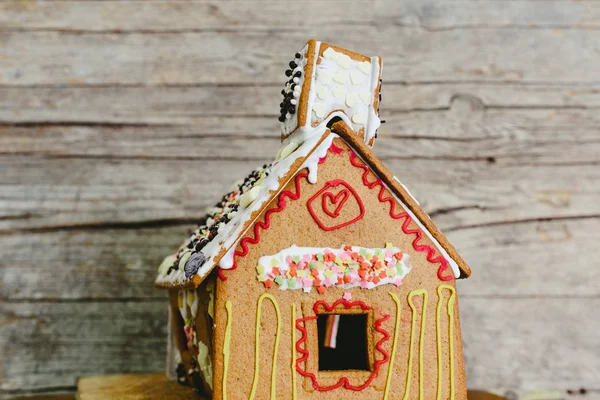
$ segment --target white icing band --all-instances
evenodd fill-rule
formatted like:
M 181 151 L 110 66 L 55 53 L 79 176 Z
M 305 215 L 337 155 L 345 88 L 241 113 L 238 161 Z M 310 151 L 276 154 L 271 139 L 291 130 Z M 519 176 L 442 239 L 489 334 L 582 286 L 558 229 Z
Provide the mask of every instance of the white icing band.
M 409 256 L 390 244 L 384 248 L 367 248 L 355 246 L 343 246 L 339 249 L 291 246 L 273 255 L 261 257 L 258 261 L 257 270 L 257 279 L 268 288 L 278 286 L 281 290 L 296 289 L 302 289 L 306 292 L 310 292 L 313 287 L 322 292 L 330 286 L 346 289 L 357 287 L 368 289 L 387 284 L 401 285 L 403 279 L 411 270 Z

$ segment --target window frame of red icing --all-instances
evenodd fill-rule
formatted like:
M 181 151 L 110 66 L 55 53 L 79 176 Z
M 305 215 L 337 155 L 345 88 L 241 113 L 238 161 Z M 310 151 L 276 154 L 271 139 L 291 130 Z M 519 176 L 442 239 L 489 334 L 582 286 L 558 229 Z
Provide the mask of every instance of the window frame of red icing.
M 336 179 L 326 182 L 324 186 L 307 201 L 307 208 L 314 220 L 320 228 L 326 231 L 333 231 L 353 224 L 362 219 L 365 214 L 365 208 L 361 198 L 353 187 L 349 183 L 342 179 Z M 326 203 L 326 194 L 331 193 L 327 191 L 332 188 L 336 188 L 341 185 L 345 188 L 343 190 L 350 192 L 343 201 L 343 206 L 350 198 L 350 194 L 354 197 L 359 207 L 360 214 L 352 219 L 339 224 L 331 226 L 326 226 L 321 220 L 313 207 L 315 200 L 322 207 L 323 211 L 326 215 L 331 216 L 326 210 L 325 201 Z M 339 209 L 337 215 L 334 219 L 339 216 Z M 321 196 L 321 202 L 317 201 Z M 330 196 L 335 197 L 332 193 Z M 341 190 L 338 195 L 343 192 Z
M 382 308 L 369 306 L 361 301 L 348 301 L 340 298 L 331 305 L 322 299 L 313 304 L 307 303 L 301 303 L 304 317 L 296 319 L 297 339 L 295 346 L 297 352 L 295 369 L 304 379 L 304 389 L 308 391 L 315 391 L 324 392 L 339 389 L 344 389 L 354 391 L 361 391 L 368 387 L 378 387 L 382 385 L 386 374 L 380 373 L 382 366 L 389 362 L 390 354 L 382 347 L 386 341 L 390 339 L 391 335 L 382 325 L 390 318 L 390 314 L 381 314 L 380 318 L 375 319 L 376 309 Z M 319 371 L 319 365 L 318 354 L 319 350 L 317 320 L 318 316 L 325 314 L 367 314 L 367 331 L 374 334 L 367 334 L 367 340 L 369 371 L 355 370 Z

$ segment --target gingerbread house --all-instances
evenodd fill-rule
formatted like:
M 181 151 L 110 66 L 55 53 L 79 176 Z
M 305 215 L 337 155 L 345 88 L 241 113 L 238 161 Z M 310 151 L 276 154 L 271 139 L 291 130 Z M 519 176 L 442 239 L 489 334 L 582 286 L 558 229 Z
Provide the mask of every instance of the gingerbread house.
M 379 114 L 382 63 L 378 57 L 366 57 L 313 39 L 289 63 L 280 116 L 282 146 L 272 163 L 262 166 L 237 183 L 203 218 L 198 228 L 179 250 L 160 265 L 156 285 L 169 290 L 170 310 L 170 352 L 168 372 L 214 399 L 467 399 L 455 279 L 468 277 L 471 270 L 402 183 L 384 166 L 371 149 L 380 125 Z

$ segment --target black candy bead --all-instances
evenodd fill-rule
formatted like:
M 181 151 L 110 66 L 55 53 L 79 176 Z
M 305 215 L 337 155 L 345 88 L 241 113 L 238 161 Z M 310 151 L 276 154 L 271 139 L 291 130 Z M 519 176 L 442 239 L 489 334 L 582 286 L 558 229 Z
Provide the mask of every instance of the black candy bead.
M 286 93 L 284 89 L 283 91 L 282 89 L 281 94 L 285 96 Z
M 290 69 L 289 69 L 285 71 L 285 75 L 289 77 L 290 76 L 292 75 L 293 71 Z
M 295 61 L 290 61 L 289 65 L 292 70 L 296 68 L 298 66 Z
M 302 57 L 300 53 L 296 53 L 295 56 L 296 59 L 301 59 Z
M 291 105 L 288 110 L 290 113 L 291 114 L 295 114 L 296 110 L 295 106 L 293 105 Z
M 205 263 L 206 259 L 202 252 L 196 252 L 189 258 L 184 267 L 184 270 L 186 278 L 189 279 L 196 273 L 201 266 Z
M 282 115 L 277 119 L 281 122 L 285 122 L 286 118 L 285 119 L 285 115 Z
M 294 75 L 294 77 L 301 77 L 302 73 L 301 71 L 297 71 Z

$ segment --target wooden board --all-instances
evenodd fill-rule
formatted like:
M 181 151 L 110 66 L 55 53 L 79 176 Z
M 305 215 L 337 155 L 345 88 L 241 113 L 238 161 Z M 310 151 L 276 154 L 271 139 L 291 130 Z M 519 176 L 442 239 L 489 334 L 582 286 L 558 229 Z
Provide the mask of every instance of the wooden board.
M 77 390 L 77 400 L 108 400 L 112 399 L 127 400 L 159 400 L 163 399 L 176 400 L 207 400 L 203 397 L 199 396 L 188 386 L 183 386 L 173 381 L 168 380 L 164 373 L 157 373 L 155 374 L 121 375 L 90 377 L 83 378 L 79 380 Z
M 536 389 L 549 390 L 561 398 L 600 397 L 596 332 L 600 331 L 600 269 L 592 267 L 600 255 L 600 112 L 600 1 L 529 0 L 505 1 L 377 0 L 366 6 L 363 0 L 300 1 L 134 0 L 7 0 L 0 2 L 0 275 L 0 399 L 29 394 L 43 395 L 74 391 L 78 376 L 162 371 L 164 361 L 166 302 L 164 293 L 151 286 L 157 263 L 178 246 L 203 210 L 250 169 L 271 159 L 278 148 L 277 108 L 285 64 L 296 50 L 311 36 L 384 58 L 382 118 L 386 120 L 374 149 L 412 192 L 473 267 L 472 279 L 459 283 L 469 387 L 495 389 L 511 398 L 526 398 Z M 289 15 L 305 15 L 290 26 Z

